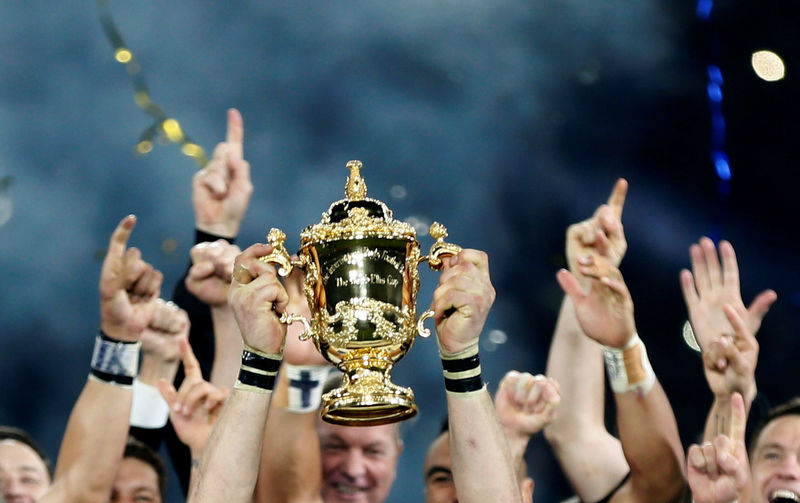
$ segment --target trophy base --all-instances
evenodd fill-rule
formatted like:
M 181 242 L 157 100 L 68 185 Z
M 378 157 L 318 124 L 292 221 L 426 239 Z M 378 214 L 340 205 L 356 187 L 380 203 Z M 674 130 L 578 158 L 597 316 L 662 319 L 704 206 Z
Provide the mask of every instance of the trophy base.
M 348 426 L 373 426 L 393 423 L 412 418 L 417 414 L 418 408 L 414 402 L 414 395 L 411 389 L 398 386 L 390 382 L 384 374 L 378 371 L 366 371 L 361 368 L 356 380 L 345 375 L 343 386 L 332 390 L 322 397 L 321 417 L 324 421 L 334 424 Z M 368 389 L 356 385 L 359 382 L 372 381 Z M 376 386 L 375 380 L 379 373 L 381 384 Z M 373 374 L 368 377 L 364 374 Z

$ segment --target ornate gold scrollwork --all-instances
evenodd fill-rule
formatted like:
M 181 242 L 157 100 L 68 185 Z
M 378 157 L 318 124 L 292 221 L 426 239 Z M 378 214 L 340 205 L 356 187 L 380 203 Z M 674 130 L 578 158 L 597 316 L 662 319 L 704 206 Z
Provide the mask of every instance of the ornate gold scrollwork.
M 281 316 L 279 320 L 282 324 L 290 325 L 295 322 L 301 322 L 304 326 L 304 331 L 299 336 L 299 340 L 303 341 L 307 340 L 312 337 L 313 334 L 311 326 L 308 320 L 303 316 L 298 314 L 292 313 L 288 313 L 284 312 Z
M 409 314 L 407 309 L 401 310 L 391 304 L 370 298 L 354 298 L 347 301 L 341 301 L 336 304 L 334 316 L 329 316 L 326 311 L 322 313 L 326 318 L 325 323 L 328 327 L 327 334 L 323 337 L 332 347 L 345 348 L 351 343 L 357 340 L 357 322 L 362 319 L 375 324 L 376 339 L 381 340 L 385 344 L 401 344 L 408 339 L 408 330 L 399 329 L 395 324 L 402 327 L 408 325 Z M 337 333 L 332 329 L 331 325 L 341 322 L 341 328 Z M 396 321 L 390 321 L 386 315 L 391 316 Z
M 424 328 L 424 321 L 430 318 L 434 318 L 435 312 L 432 310 L 426 310 L 422 314 L 417 322 L 417 330 L 420 336 L 424 338 L 430 337 L 431 333 L 430 329 Z
M 444 256 L 457 255 L 462 249 L 460 246 L 450 243 L 444 241 L 448 234 L 445 226 L 438 222 L 433 222 L 428 233 L 437 241 L 432 245 L 428 256 L 421 259 L 423 260 L 427 259 L 431 269 L 438 271 L 443 267 L 442 258 Z
M 278 266 L 278 272 L 280 276 L 285 277 L 289 275 L 293 267 L 290 256 L 284 245 L 286 237 L 284 232 L 277 228 L 271 228 L 267 236 L 268 243 L 273 247 L 273 251 L 267 255 L 260 258 L 262 262 Z

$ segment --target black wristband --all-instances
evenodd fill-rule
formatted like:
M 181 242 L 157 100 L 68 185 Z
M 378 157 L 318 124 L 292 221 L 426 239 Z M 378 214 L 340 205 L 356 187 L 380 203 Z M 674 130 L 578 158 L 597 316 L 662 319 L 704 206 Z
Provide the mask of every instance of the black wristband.
M 470 378 L 454 379 L 445 378 L 445 387 L 447 391 L 459 393 L 466 393 L 480 390 L 484 387 L 482 377 L 479 373 L 478 375 Z
M 246 345 L 242 354 L 242 362 L 238 379 L 233 388 L 248 390 L 256 392 L 267 393 L 273 390 L 276 376 L 282 361 L 282 354 L 266 354 Z
M 456 355 L 450 356 L 442 355 L 441 361 L 443 369 L 445 385 L 446 390 L 450 392 L 461 393 L 466 393 L 481 390 L 484 386 L 481 374 L 480 362 L 477 345 Z
M 442 364 L 444 372 L 461 372 L 471 370 L 480 366 L 479 354 L 474 355 L 466 358 L 452 360 L 442 359 Z
M 127 344 L 138 344 L 138 341 L 123 341 L 116 339 L 112 338 L 106 334 L 102 330 L 98 330 L 98 334 L 101 339 L 101 340 L 110 342 L 114 343 Z
M 244 349 L 242 355 L 242 359 L 241 363 L 242 367 L 247 367 L 256 369 L 273 374 L 279 370 L 282 360 L 263 356 L 254 352 Z
M 269 391 L 273 390 L 275 382 L 276 374 L 261 374 L 242 368 L 240 371 L 238 378 L 238 382 L 245 385 L 261 389 L 262 390 Z
M 195 244 L 206 242 L 213 242 L 222 239 L 232 244 L 236 243 L 235 242 L 236 237 L 230 238 L 216 235 L 212 234 L 206 232 L 195 228 Z
M 134 377 L 113 374 L 105 372 L 92 368 L 90 370 L 90 374 L 96 378 L 104 382 L 121 386 L 133 386 Z

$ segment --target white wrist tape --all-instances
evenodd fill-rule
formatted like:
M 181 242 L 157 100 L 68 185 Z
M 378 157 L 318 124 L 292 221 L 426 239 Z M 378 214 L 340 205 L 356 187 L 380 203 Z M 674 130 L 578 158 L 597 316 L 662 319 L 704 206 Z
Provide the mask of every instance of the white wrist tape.
M 642 396 L 647 394 L 655 383 L 655 375 L 648 358 L 645 346 L 636 333 L 623 349 L 603 346 L 603 353 L 610 386 L 615 393 L 625 393 L 631 391 L 636 391 Z
M 128 342 L 118 341 L 101 334 L 96 339 L 90 367 L 90 374 L 96 379 L 110 384 L 129 388 L 138 374 L 138 365 L 141 342 Z
M 167 423 L 169 415 L 169 407 L 156 387 L 142 382 L 134 378 L 133 385 L 133 393 L 130 420 L 130 425 L 137 427 L 151 429 L 157 429 L 163 427 Z
M 283 370 L 286 374 L 287 379 L 289 383 L 288 402 L 287 410 L 296 413 L 304 413 L 315 412 L 320 406 L 322 391 L 330 370 L 332 367 L 328 365 L 317 366 L 313 365 L 294 365 L 283 363 Z

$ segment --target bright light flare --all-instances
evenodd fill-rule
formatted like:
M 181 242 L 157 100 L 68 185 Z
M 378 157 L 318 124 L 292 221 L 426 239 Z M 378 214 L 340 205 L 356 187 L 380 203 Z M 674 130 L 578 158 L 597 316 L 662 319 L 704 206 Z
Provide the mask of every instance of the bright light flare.
M 126 48 L 122 47 L 115 50 L 115 58 L 119 63 L 126 64 L 132 60 L 133 56 L 131 51 Z
M 183 140 L 184 136 L 180 125 L 177 120 L 172 118 L 168 118 L 162 122 L 162 128 L 165 134 L 170 141 L 175 142 L 179 142 Z
M 783 60 L 774 52 L 766 50 L 762 50 L 752 53 L 751 63 L 754 70 L 758 77 L 766 81 L 771 82 L 777 81 L 783 79 L 785 75 L 785 66 Z
M 183 153 L 188 156 L 195 158 L 203 157 L 204 153 L 203 148 L 196 144 L 192 143 L 186 143 L 182 148 Z
M 145 155 L 152 151 L 153 147 L 153 143 L 149 140 L 142 140 L 137 144 L 136 148 L 136 152 L 141 155 Z

